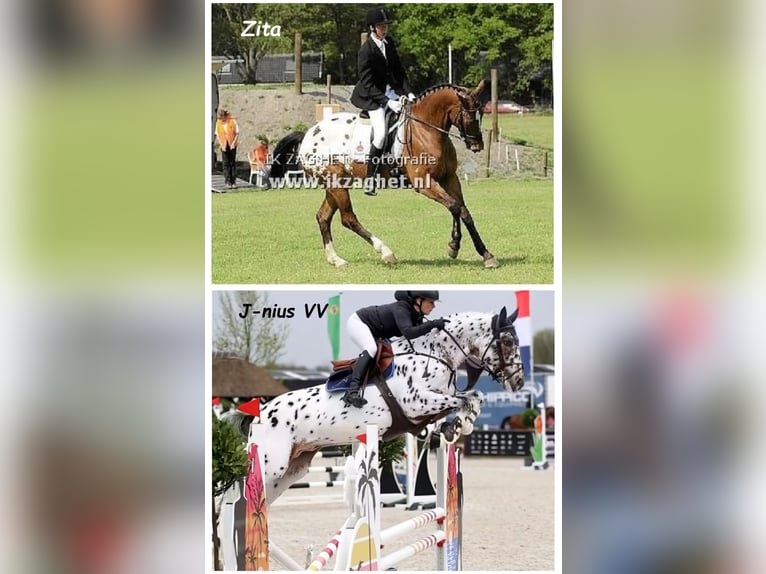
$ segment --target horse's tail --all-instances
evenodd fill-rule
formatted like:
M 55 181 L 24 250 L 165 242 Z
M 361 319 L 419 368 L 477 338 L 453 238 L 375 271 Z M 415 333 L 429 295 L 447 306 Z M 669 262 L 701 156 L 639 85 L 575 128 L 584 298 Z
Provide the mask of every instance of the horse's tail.
M 254 418 L 252 415 L 248 415 L 238 410 L 234 409 L 226 412 L 221 416 L 221 420 L 229 424 L 238 430 L 242 436 L 246 439 L 249 437 L 249 430 Z
M 306 133 L 299 131 L 294 131 L 285 136 L 278 142 L 274 148 L 270 176 L 274 178 L 282 178 L 289 169 L 298 169 L 302 168 L 298 153 L 300 145 Z

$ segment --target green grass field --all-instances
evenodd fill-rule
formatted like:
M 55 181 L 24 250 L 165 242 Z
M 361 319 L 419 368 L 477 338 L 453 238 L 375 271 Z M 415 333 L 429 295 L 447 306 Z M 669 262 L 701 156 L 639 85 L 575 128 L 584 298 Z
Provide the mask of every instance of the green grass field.
M 524 139 L 525 145 L 546 150 L 553 152 L 554 136 L 553 115 L 546 115 L 528 114 L 521 116 L 514 114 L 498 114 L 498 124 L 502 140 L 514 142 Z M 483 119 L 482 125 L 484 130 L 491 129 L 491 114 L 486 114 Z
M 334 244 L 338 254 L 349 262 L 344 268 L 334 268 L 326 262 L 315 216 L 324 191 L 311 190 L 251 191 L 212 196 L 212 279 L 214 284 L 548 284 L 553 282 L 553 188 L 551 180 L 491 181 L 472 184 L 464 188 L 464 195 L 483 240 L 501 264 L 497 269 L 485 269 L 465 229 L 460 254 L 456 260 L 448 259 L 446 252 L 451 230 L 451 217 L 445 208 L 408 190 L 383 190 L 374 198 L 365 197 L 360 190 L 351 190 L 355 210 L 362 224 L 391 248 L 400 262 L 386 266 L 368 243 L 341 226 L 337 214 L 332 227 Z

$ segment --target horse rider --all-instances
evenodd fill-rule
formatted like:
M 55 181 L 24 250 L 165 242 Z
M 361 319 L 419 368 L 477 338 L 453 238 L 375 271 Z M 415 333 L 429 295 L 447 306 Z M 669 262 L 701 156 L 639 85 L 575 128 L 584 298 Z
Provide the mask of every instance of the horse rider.
M 351 102 L 360 109 L 368 111 L 372 127 L 373 136 L 367 163 L 365 194 L 371 196 L 377 195 L 375 188 L 375 179 L 383 149 L 386 128 L 385 117 L 386 106 L 396 113 L 400 112 L 402 106 L 397 97 L 406 94 L 410 102 L 415 100 L 401 62 L 393 39 L 387 36 L 390 19 L 385 9 L 380 7 L 368 10 L 366 21 L 368 28 L 368 39 L 360 48 L 357 61 L 358 81 L 351 95 Z
M 352 341 L 362 349 L 353 368 L 349 389 L 341 399 L 348 405 L 360 408 L 368 402 L 360 394 L 361 386 L 368 372 L 374 364 L 378 340 L 392 337 L 403 336 L 409 339 L 415 339 L 428 333 L 434 328 L 442 330 L 448 321 L 442 318 L 431 321 L 424 321 L 425 316 L 430 314 L 439 298 L 439 291 L 396 291 L 394 295 L 395 302 L 379 306 L 370 306 L 357 310 L 348 320 L 347 329 Z

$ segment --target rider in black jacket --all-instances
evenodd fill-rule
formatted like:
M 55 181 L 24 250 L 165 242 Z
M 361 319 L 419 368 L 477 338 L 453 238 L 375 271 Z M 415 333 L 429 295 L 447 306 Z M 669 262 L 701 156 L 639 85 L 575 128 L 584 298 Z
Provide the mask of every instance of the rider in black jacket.
M 401 105 L 397 97 L 406 95 L 411 102 L 415 99 L 411 89 L 394 42 L 387 34 L 390 20 L 384 8 L 369 9 L 367 14 L 368 38 L 359 50 L 357 63 L 358 81 L 351 95 L 351 102 L 360 109 L 368 111 L 373 132 L 373 137 L 367 165 L 366 195 L 376 195 L 374 184 L 385 137 L 385 111 L 386 105 L 398 114 L 401 110 Z
M 367 402 L 360 394 L 360 387 L 368 371 L 373 365 L 379 339 L 402 336 L 412 339 L 422 336 L 434 329 L 444 329 L 446 320 L 442 318 L 431 321 L 424 321 L 424 317 L 432 311 L 439 296 L 439 291 L 395 291 L 395 303 L 378 306 L 371 306 L 360 309 L 350 317 L 347 324 L 348 332 L 352 340 L 363 349 L 355 364 L 349 389 L 342 398 L 346 404 L 360 408 Z

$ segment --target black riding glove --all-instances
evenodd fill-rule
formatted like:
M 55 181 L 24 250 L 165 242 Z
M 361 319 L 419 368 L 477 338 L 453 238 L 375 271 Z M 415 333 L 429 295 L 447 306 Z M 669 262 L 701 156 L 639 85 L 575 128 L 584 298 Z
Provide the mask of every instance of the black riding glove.
M 439 319 L 435 321 L 427 321 L 415 326 L 406 328 L 402 330 L 402 335 L 408 339 L 414 339 L 425 335 L 432 331 L 435 328 L 440 330 L 445 328 L 444 324 L 449 321 L 443 319 Z

